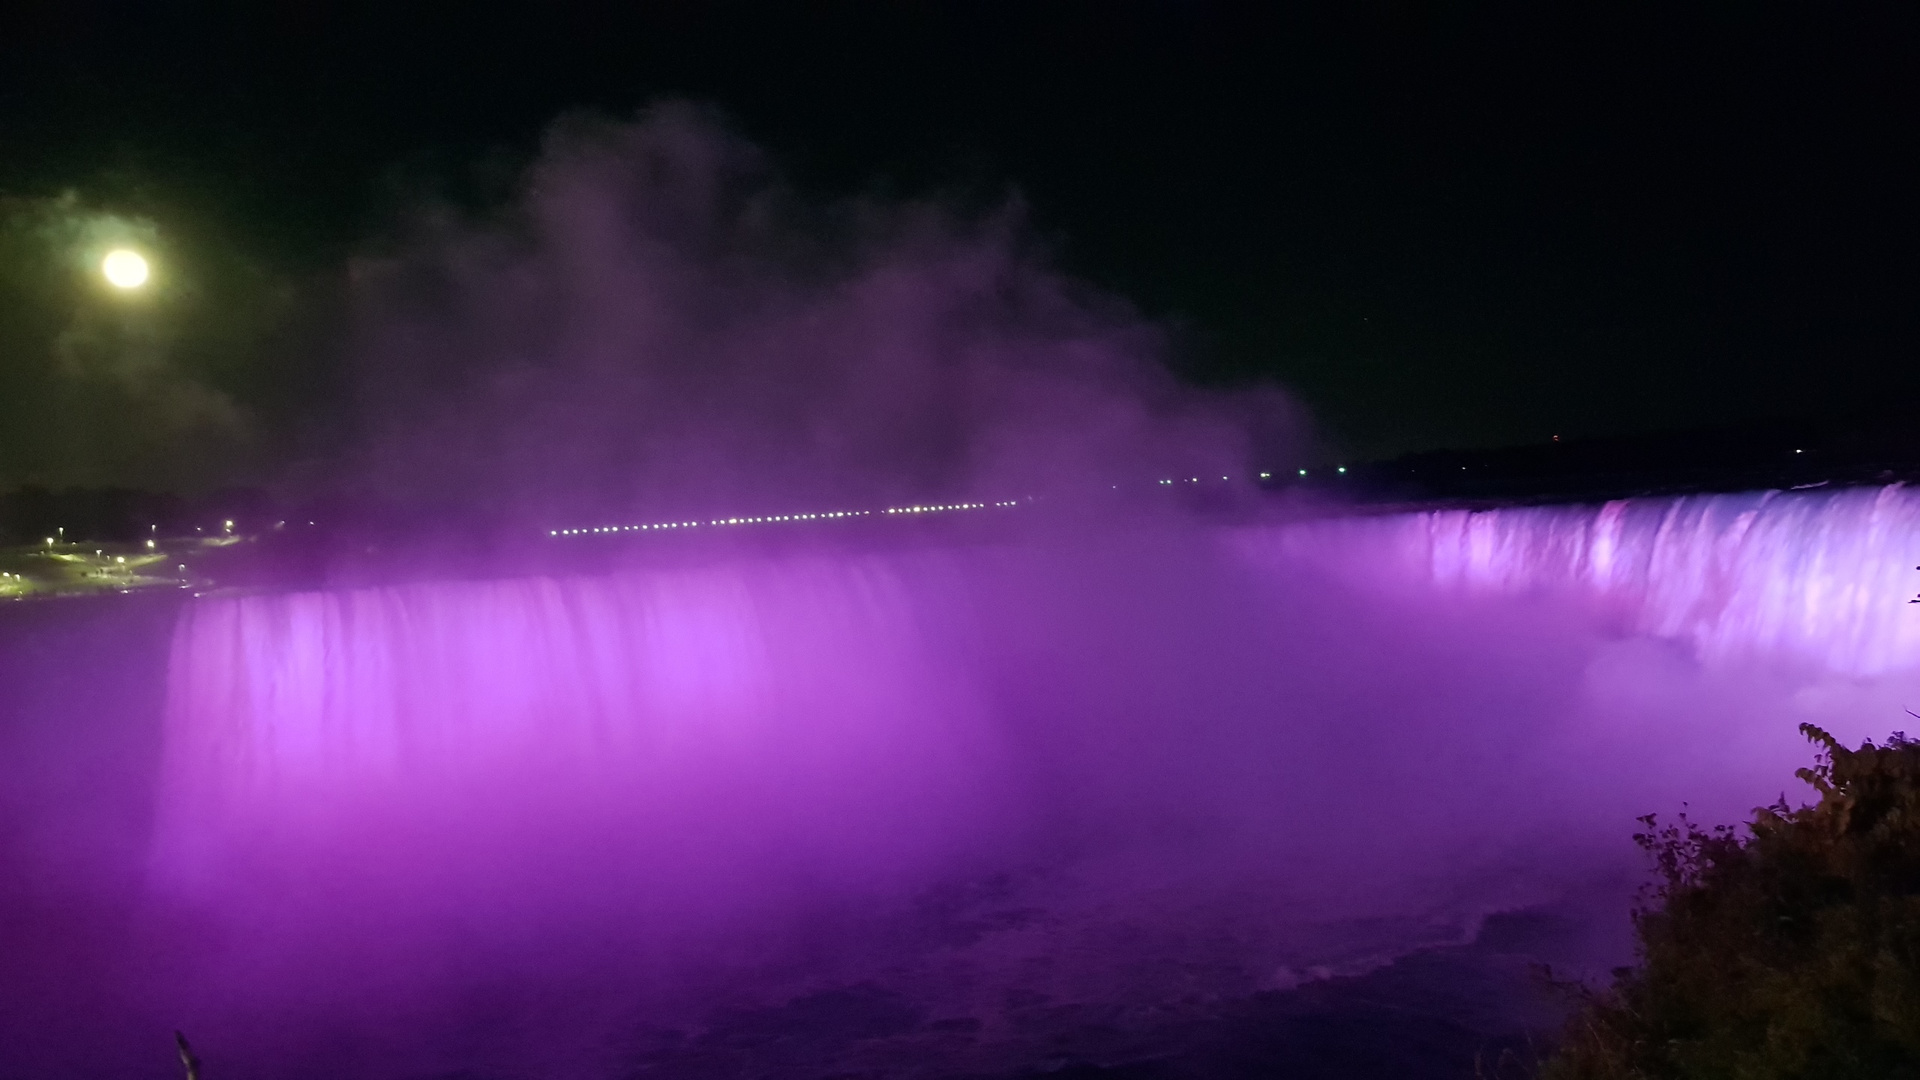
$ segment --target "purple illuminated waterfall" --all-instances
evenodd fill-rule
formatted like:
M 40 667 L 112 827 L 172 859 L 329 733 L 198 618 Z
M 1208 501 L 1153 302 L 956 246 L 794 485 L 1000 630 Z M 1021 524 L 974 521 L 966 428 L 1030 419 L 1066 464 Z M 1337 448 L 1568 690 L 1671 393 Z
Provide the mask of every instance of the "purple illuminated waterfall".
M 159 874 L 181 886 L 322 863 L 342 871 L 321 889 L 381 888 L 383 909 L 442 902 L 417 888 L 474 886 L 485 902 L 524 906 L 605 886 L 632 903 L 671 906 L 683 918 L 735 909 L 778 878 L 895 883 L 980 832 L 980 817 L 956 819 L 953 804 L 994 800 L 996 742 L 971 687 L 951 670 L 957 658 L 928 642 L 901 565 L 859 558 L 566 579 L 527 579 L 204 600 L 182 614 L 171 664 Z
M 1849 739 L 1886 733 L 1920 700 L 1920 645 L 1907 599 L 1920 547 L 1920 496 L 1890 488 L 1371 516 L 1232 527 L 1162 522 L 934 547 L 861 546 L 599 573 L 206 597 L 185 604 L 174 626 L 149 780 L 133 735 L 17 744 L 14 755 L 72 753 L 105 792 L 151 792 L 155 813 L 137 829 L 80 807 L 8 835 L 42 891 L 8 898 L 16 996 L 38 989 L 5 1030 L 39 1062 L 99 1072 L 179 1025 L 242 1071 L 295 1077 L 348 1064 L 364 1076 L 421 1076 L 474 1065 L 606 1077 L 639 1029 L 698 1029 L 717 1008 L 783 1001 L 827 987 L 880 987 L 928 1017 L 973 1017 L 982 1025 L 955 1066 L 1025 1060 L 1039 1002 L 1136 1009 L 1292 986 L 1316 972 L 1362 971 L 1413 947 L 1467 938 L 1487 911 L 1571 904 L 1605 941 L 1585 961 L 1611 963 L 1638 862 L 1626 836 L 1647 810 L 1731 821 L 1778 794 L 1806 755 L 1794 725 L 1810 719 Z M 113 963 L 71 955 L 47 926 L 78 917 L 118 930 Z M 81 835 L 98 866 L 56 858 Z
M 1541 507 L 1334 519 L 1317 525 L 1280 530 L 1249 546 L 1255 552 L 1270 542 L 1277 550 L 1310 559 L 1343 558 L 1363 574 L 1411 573 L 1416 580 L 1470 594 L 1557 593 L 1576 596 L 1624 620 L 1621 630 L 1684 643 L 1702 662 L 1730 661 L 1764 655 L 1835 674 L 1869 676 L 1902 671 L 1920 664 L 1920 621 L 1898 601 L 1914 592 L 1920 551 L 1920 493 L 1896 485 L 1806 494 L 1772 492 L 1618 501 L 1595 507 Z M 1351 562 L 1356 551 L 1367 552 L 1364 566 Z

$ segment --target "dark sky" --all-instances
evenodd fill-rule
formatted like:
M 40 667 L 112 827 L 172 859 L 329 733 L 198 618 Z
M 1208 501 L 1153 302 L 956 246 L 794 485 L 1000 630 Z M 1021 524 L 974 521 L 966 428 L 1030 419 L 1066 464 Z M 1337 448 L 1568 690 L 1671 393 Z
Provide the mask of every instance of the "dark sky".
M 1017 190 L 1060 262 L 1176 327 L 1182 374 L 1207 383 L 1276 378 L 1309 403 L 1334 446 L 1359 456 L 1901 406 L 1920 393 L 1920 169 L 1916 169 L 1920 19 L 1910 4 L 1440 4 L 1241 5 L 1201 3 L 683 3 L 418 9 L 389 3 L 37 4 L 0 22 L 0 195 L 34 200 L 72 189 L 89 205 L 155 219 L 200 261 L 204 287 L 256 306 L 280 284 L 324 276 L 424 189 L 481 205 L 498 197 L 555 115 L 582 107 L 621 115 L 668 94 L 713 102 L 802 186 L 828 193 L 930 194 L 988 206 Z M 229 377 L 257 395 L 298 399 L 314 376 L 247 360 L 234 344 Z

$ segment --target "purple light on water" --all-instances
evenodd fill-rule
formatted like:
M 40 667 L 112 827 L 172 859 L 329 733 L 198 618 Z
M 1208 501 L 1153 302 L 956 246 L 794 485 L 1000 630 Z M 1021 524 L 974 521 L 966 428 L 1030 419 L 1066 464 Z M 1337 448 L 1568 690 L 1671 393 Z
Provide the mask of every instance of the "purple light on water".
M 1886 599 L 1910 591 L 1909 555 L 1920 549 L 1920 495 L 1902 485 L 1801 494 L 1763 493 L 1617 501 L 1598 506 L 1542 507 L 1335 519 L 1271 533 L 1271 548 L 1375 578 L 1409 567 L 1415 579 L 1471 595 L 1569 593 L 1624 620 L 1623 630 L 1679 643 L 1705 662 L 1737 662 L 1762 655 L 1835 675 L 1871 676 L 1911 669 L 1920 659 L 1920 623 Z
M 189 1029 L 201 1054 L 259 1074 L 298 1075 L 334 1060 L 315 1046 L 352 1046 L 374 1076 L 472 1066 L 474 1016 L 513 1017 L 518 1041 L 485 1056 L 563 1062 L 573 1075 L 607 1075 L 599 1050 L 635 1014 L 697 1026 L 708 1004 L 789 996 L 824 981 L 880 980 L 940 1015 L 991 1015 L 1011 990 L 1073 1001 L 1188 994 L 1153 973 L 1202 970 L 1223 989 L 1273 985 L 1466 932 L 1485 910 L 1627 888 L 1638 863 L 1625 839 L 1635 814 L 1691 803 L 1700 817 L 1727 820 L 1776 795 L 1804 756 L 1793 725 L 1811 719 L 1854 739 L 1895 727 L 1920 686 L 1905 598 L 1920 532 L 1920 498 L 1892 489 L 1316 520 L 1274 527 L 1152 527 L 911 552 L 849 548 L 802 557 L 727 557 L 702 567 L 204 598 L 185 604 L 156 684 L 97 691 L 166 700 L 157 757 L 143 767 L 139 724 L 45 725 L 9 750 L 34 775 L 90 777 L 11 806 L 13 866 L 38 868 L 10 893 L 11 996 L 64 1005 L 0 1020 L 26 1060 L 83 1074 L 140 1057 L 149 1030 Z M 972 908 L 925 923 L 926 898 L 1004 878 L 1013 909 L 1040 912 L 1045 934 Z M 91 808 L 147 791 L 156 804 L 148 826 L 116 825 Z M 1233 942 L 1226 960 L 1205 952 L 1209 934 Z
M 1918 682 L 1898 573 L 1920 535 L 1920 500 L 1891 489 L 1789 497 L 1734 496 L 1208 529 L 946 551 L 735 560 L 697 569 L 204 599 L 188 606 L 175 630 L 151 884 L 164 903 L 222 928 L 232 952 L 198 962 L 200 994 L 177 1006 L 249 1062 L 287 1052 L 249 1025 L 330 1021 L 374 1043 L 372 1000 L 449 1024 L 483 983 L 660 1003 L 743 962 L 762 993 L 793 985 L 767 973 L 825 948 L 835 971 L 889 970 L 944 1007 L 971 1008 L 964 985 L 1021 985 L 1032 972 L 994 954 L 906 940 L 881 948 L 864 932 L 930 889 L 1018 870 L 1071 941 L 1076 926 L 1234 923 L 1244 977 L 1341 961 L 1325 927 L 1371 918 L 1388 953 L 1469 926 L 1476 912 L 1569 895 L 1634 865 L 1623 839 L 1635 814 L 1679 805 L 1722 818 L 1773 796 L 1802 755 L 1792 728 L 1802 718 L 1863 734 L 1884 726 Z M 1051 961 L 1074 994 L 1147 993 L 1097 950 Z M 1126 947 L 1178 957 L 1161 928 Z

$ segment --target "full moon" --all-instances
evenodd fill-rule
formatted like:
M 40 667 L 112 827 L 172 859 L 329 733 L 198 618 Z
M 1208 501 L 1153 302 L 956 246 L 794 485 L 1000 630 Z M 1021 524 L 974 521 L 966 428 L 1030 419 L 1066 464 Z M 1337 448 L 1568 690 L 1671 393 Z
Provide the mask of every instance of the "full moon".
M 149 266 L 145 258 L 138 253 L 127 249 L 116 249 L 105 256 L 101 265 L 102 274 L 110 284 L 121 289 L 131 289 L 139 287 L 147 281 L 149 276 Z

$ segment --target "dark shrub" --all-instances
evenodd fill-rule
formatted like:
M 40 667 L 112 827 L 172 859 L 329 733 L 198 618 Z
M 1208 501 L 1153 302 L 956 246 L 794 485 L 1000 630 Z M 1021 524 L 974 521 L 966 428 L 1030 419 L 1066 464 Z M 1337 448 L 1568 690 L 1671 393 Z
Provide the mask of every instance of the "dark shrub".
M 1558 1054 L 1543 1070 L 1543 1080 L 1613 1080 L 1617 1078 L 1747 1080 L 1847 1080 L 1920 1078 L 1920 742 L 1896 732 L 1886 746 L 1847 750 L 1817 726 L 1800 728 L 1822 751 L 1814 767 L 1797 771 L 1821 796 L 1816 804 L 1791 810 L 1784 799 L 1757 812 L 1744 837 L 1727 825 L 1704 831 L 1685 819 L 1661 828 L 1650 814 L 1636 841 L 1654 857 L 1658 876 L 1634 914 L 1640 957 L 1639 966 L 1617 970 L 1611 992 L 1587 994 Z

